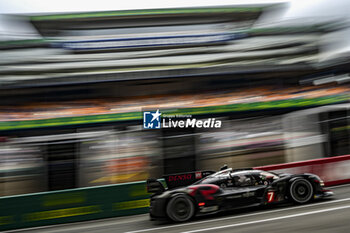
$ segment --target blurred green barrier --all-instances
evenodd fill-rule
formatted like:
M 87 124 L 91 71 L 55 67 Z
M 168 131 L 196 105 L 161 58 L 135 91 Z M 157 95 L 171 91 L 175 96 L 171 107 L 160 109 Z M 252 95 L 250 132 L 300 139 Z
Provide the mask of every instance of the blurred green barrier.
M 148 212 L 149 204 L 149 195 L 146 190 L 146 182 L 137 182 L 85 188 L 30 194 L 12 196 L 0 198 L 0 230 L 6 230 L 29 227 L 34 227 L 53 224 L 66 223 L 87 220 L 146 213 Z

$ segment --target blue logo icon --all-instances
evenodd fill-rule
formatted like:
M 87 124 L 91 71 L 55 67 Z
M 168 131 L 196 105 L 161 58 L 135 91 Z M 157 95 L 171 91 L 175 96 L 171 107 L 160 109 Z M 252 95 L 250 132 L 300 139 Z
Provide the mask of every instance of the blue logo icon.
M 161 127 L 161 114 L 158 109 L 156 112 L 150 112 L 152 111 L 147 112 L 143 112 L 143 125 L 144 129 L 160 129 Z

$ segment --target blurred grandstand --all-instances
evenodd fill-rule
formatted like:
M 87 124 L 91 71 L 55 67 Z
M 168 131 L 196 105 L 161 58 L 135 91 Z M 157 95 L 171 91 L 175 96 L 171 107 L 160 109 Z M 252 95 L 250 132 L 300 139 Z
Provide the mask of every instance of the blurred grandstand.
M 2 15 L 3 22 L 14 25 L 14 34 L 2 34 L 0 45 L 0 156 L 0 196 L 136 181 L 163 174 L 204 169 L 216 169 L 224 164 L 234 167 L 249 167 L 350 154 L 348 111 L 349 90 L 349 63 L 345 57 L 329 55 L 328 50 L 324 51 L 324 39 L 344 30 L 345 22 L 332 20 L 319 22 L 306 21 L 301 24 L 292 22 L 268 24 L 263 20 L 277 11 L 282 11 L 289 5 L 283 4 L 267 4 L 252 6 L 118 11 L 39 15 Z M 172 113 L 190 114 L 199 118 L 215 117 L 223 121 L 222 129 L 176 129 L 142 130 L 142 109 L 160 109 Z

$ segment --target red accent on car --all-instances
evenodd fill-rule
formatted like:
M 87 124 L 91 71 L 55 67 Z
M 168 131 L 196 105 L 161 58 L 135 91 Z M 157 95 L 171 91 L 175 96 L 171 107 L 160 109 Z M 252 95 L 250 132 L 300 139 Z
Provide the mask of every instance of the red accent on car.
M 198 206 L 204 206 L 206 204 L 204 202 L 200 202 L 199 204 L 198 202 Z
M 214 197 L 211 195 L 217 193 L 219 190 L 220 189 L 219 186 L 211 184 L 202 184 L 198 185 L 190 186 L 189 189 L 192 190 L 189 194 L 192 196 L 194 196 L 197 192 L 197 191 L 207 200 L 214 200 Z

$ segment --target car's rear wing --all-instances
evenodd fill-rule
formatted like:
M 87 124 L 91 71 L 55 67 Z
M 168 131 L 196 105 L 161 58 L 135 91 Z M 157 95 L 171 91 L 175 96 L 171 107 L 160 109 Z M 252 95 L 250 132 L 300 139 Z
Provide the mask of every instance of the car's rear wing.
M 178 187 L 190 185 L 203 178 L 216 172 L 212 171 L 195 171 L 193 172 L 181 173 L 165 175 L 162 177 L 164 178 L 167 185 L 168 189 L 172 189 Z

